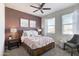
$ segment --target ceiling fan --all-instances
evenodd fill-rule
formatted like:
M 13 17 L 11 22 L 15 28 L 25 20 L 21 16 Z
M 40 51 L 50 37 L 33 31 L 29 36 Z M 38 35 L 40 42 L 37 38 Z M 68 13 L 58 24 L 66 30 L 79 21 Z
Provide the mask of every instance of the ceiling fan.
M 34 8 L 38 9 L 32 12 L 36 12 L 40 10 L 41 13 L 44 13 L 43 10 L 51 10 L 51 8 L 43 8 L 45 4 L 46 3 L 43 3 L 38 7 L 31 5 L 29 6 Z

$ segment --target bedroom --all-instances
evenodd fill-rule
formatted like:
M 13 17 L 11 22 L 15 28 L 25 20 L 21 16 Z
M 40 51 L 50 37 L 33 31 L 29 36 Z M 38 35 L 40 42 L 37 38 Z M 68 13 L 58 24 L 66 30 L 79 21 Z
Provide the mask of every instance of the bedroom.
M 64 50 L 63 49 L 64 43 L 68 41 L 72 38 L 74 34 L 79 34 L 78 22 L 79 16 L 78 18 L 79 14 L 79 4 L 75 3 L 6 3 L 5 6 L 5 44 L 6 42 L 5 46 L 5 50 L 4 55 L 7 56 L 11 56 L 9 55 L 14 56 L 12 55 L 17 56 L 15 55 L 20 56 L 37 55 L 48 56 L 68 56 L 72 55 L 70 51 Z M 26 40 L 28 46 L 27 47 L 25 43 L 23 46 L 22 39 L 23 35 L 26 36 L 24 35 L 29 36 L 31 36 L 31 39 L 29 43 L 28 40 Z M 17 39 L 15 38 L 21 39 L 17 41 L 18 40 L 11 41 L 9 40 L 15 39 Z M 73 54 L 75 55 L 79 55 L 77 51 Z M 32 42 L 31 40 L 33 39 L 37 41 L 36 42 Z M 47 10 L 43 10 L 43 8 L 48 8 Z M 37 37 L 32 37 L 32 36 L 36 36 Z M 24 34 L 27 32 L 28 34 Z M 29 34 L 30 32 L 32 34 Z M 25 42 L 25 41 L 23 38 L 24 42 Z M 74 24 L 75 21 L 75 26 Z M 25 48 L 26 46 L 26 50 Z M 34 7 L 35 6 L 37 7 Z M 38 7 L 40 8 L 37 8 Z M 74 19 L 76 20 L 73 20 Z M 37 39 L 39 40 L 36 40 Z M 33 45 L 34 44 L 36 45 Z

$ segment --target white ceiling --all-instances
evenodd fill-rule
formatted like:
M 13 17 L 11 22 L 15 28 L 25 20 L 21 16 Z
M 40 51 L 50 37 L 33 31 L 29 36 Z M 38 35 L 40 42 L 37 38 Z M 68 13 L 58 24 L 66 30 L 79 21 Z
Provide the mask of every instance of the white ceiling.
M 51 8 L 51 10 L 44 10 L 44 11 L 43 15 L 40 11 L 38 11 L 34 13 L 32 12 L 37 9 L 30 7 L 30 5 L 37 6 L 37 7 L 41 4 L 39 3 L 7 3 L 5 4 L 6 6 L 7 7 L 17 10 L 27 13 L 38 16 L 42 17 L 48 14 L 58 11 L 71 6 L 75 5 L 75 3 L 46 3 L 44 6 L 44 7 L 49 8 Z

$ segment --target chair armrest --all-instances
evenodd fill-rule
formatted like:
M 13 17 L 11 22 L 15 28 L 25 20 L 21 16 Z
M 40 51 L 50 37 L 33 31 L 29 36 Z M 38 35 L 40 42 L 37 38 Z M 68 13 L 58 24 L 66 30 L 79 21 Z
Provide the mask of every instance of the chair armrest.
M 78 46 L 79 46 L 79 43 L 75 44 Z

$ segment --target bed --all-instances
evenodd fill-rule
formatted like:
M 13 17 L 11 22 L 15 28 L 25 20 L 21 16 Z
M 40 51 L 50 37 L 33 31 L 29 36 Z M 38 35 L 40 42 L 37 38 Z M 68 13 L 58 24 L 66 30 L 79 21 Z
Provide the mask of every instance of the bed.
M 35 56 L 40 55 L 49 50 L 55 47 L 55 44 L 54 39 L 53 39 L 50 37 L 38 35 L 38 32 L 33 30 L 29 30 L 31 31 L 23 31 L 23 34 L 21 38 L 21 42 L 24 44 L 22 44 L 25 49 L 26 49 L 29 54 L 30 55 Z

